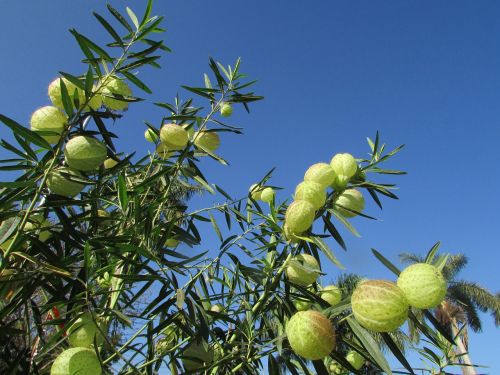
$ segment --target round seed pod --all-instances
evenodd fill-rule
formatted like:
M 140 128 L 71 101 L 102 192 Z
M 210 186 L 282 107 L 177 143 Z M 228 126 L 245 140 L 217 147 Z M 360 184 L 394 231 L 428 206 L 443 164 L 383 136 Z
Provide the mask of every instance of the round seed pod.
M 333 187 L 337 189 L 341 189 L 345 187 L 351 177 L 352 177 L 356 174 L 358 167 L 356 161 L 352 155 L 347 153 L 343 153 L 337 154 L 331 160 L 330 164 L 335 174 L 335 179 L 333 183 Z
M 351 300 L 352 310 L 355 318 L 363 327 L 376 332 L 388 332 L 393 331 L 399 327 L 406 321 L 409 307 L 406 299 L 402 291 L 394 283 L 383 280 L 369 280 L 359 283 L 352 295 Z
M 94 338 L 96 338 L 98 344 L 102 343 L 104 339 L 97 325 L 94 321 L 90 312 L 86 312 L 79 317 L 67 330 L 68 340 L 72 347 L 86 347 L 90 348 L 94 343 Z
M 104 162 L 107 157 L 107 149 L 105 144 L 91 137 L 85 136 L 76 136 L 68 141 L 64 150 L 65 161 L 70 168 L 82 171 L 92 171 L 96 169 Z
M 172 123 L 162 125 L 160 132 L 160 137 L 161 141 L 168 149 L 172 151 L 177 150 L 181 150 L 185 148 L 188 142 L 188 135 L 185 129 L 182 126 Z
M 207 366 L 213 362 L 214 354 L 213 348 L 209 346 L 206 349 L 203 344 L 208 345 L 203 340 L 199 340 L 191 343 L 187 346 L 183 353 L 183 357 L 182 361 L 186 371 L 194 371 L 201 368 Z
M 212 153 L 216 151 L 220 146 L 220 138 L 218 134 L 214 132 L 206 131 L 199 131 L 194 133 L 193 137 L 195 146 L 205 151 L 208 151 Z
M 325 163 L 317 163 L 308 168 L 304 176 L 304 181 L 310 181 L 315 182 L 321 185 L 324 190 L 331 185 L 334 181 L 335 177 L 335 172 L 329 164 Z
M 303 286 L 307 286 L 315 282 L 319 276 L 321 271 L 318 263 L 316 259 L 312 255 L 306 254 L 299 254 L 291 259 L 286 269 L 286 273 L 288 278 L 292 283 Z
M 156 148 L 156 152 L 161 159 L 167 159 L 171 157 L 175 154 L 175 152 L 170 150 L 165 144 L 160 142 Z
M 170 238 L 166 241 L 165 246 L 166 246 L 170 248 L 174 248 L 178 246 L 180 242 L 176 239 L 174 238 Z
M 65 78 L 57 78 L 49 84 L 48 91 L 48 95 L 52 103 L 59 109 L 64 111 L 64 107 L 62 99 L 61 80 L 63 81 L 72 102 L 74 104 L 75 92 L 78 99 L 79 106 L 86 102 L 85 91 L 79 88 L 74 84 Z M 90 100 L 84 109 L 86 110 L 90 109 L 98 109 L 102 104 L 102 97 L 99 93 L 95 93 Z
M 230 103 L 224 103 L 221 105 L 220 112 L 223 117 L 229 117 L 232 115 L 233 111 L 233 109 Z
M 309 310 L 312 304 L 311 301 L 306 300 L 301 298 L 294 300 L 293 303 L 297 311 L 304 311 Z
M 99 360 L 94 350 L 82 347 L 77 347 L 75 348 L 71 348 L 64 351 L 56 358 L 51 367 L 50 375 L 102 375 L 102 369 Z
M 335 346 L 335 332 L 331 321 L 319 312 L 311 310 L 300 311 L 293 315 L 286 325 L 286 333 L 292 350 L 298 355 L 306 359 L 313 360 L 321 359 L 330 354 L 333 350 Z
M 110 169 L 116 166 L 119 162 L 112 158 L 107 158 L 104 162 L 104 168 L 106 169 Z
M 252 184 L 249 189 L 250 196 L 255 200 L 260 200 L 261 198 L 261 194 L 264 188 L 261 186 L 257 184 Z
M 299 201 L 304 200 L 310 202 L 315 210 L 319 209 L 325 204 L 326 198 L 326 192 L 324 188 L 320 184 L 313 181 L 304 181 L 296 186 L 294 200 Z
M 321 298 L 328 303 L 333 306 L 337 305 L 342 299 L 342 293 L 340 289 L 336 286 L 334 285 L 328 285 L 324 287 L 323 287 L 321 291 L 320 292 Z
M 222 313 L 224 310 L 224 306 L 221 304 L 215 304 L 210 307 L 210 311 L 218 313 Z
M 364 364 L 365 360 L 363 356 L 357 352 L 353 350 L 350 350 L 347 354 L 345 358 L 351 365 L 353 367 L 357 370 L 359 370 Z
M 49 175 L 47 179 L 47 185 L 52 193 L 68 197 L 74 197 L 84 189 L 85 185 L 79 182 L 74 181 L 69 179 L 66 175 L 73 177 L 79 178 L 83 178 L 82 174 L 78 171 L 72 170 L 66 167 L 60 167 L 53 170 Z
M 303 200 L 299 200 L 291 203 L 286 211 L 285 218 L 286 224 L 289 229 L 292 233 L 300 233 L 305 231 L 310 228 L 314 221 L 315 215 L 315 211 L 314 207 L 310 202 Z
M 102 90 L 102 101 L 105 106 L 109 109 L 118 111 L 120 110 L 124 110 L 128 108 L 128 102 L 119 97 L 126 97 L 132 96 L 132 91 L 126 82 L 116 77 L 112 77 L 107 80 L 105 85 Z M 114 97 L 116 94 L 118 97 Z
M 52 223 L 41 215 L 36 214 L 31 216 L 29 220 L 24 227 L 24 231 L 29 232 L 37 230 L 39 231 L 38 239 L 42 242 L 46 241 L 52 237 L 52 233 L 46 229 L 52 227 Z
M 424 309 L 433 308 L 439 305 L 445 298 L 447 290 L 447 284 L 441 272 L 433 265 L 425 263 L 416 263 L 404 269 L 399 276 L 397 283 L 398 286 L 403 292 L 410 305 L 414 307 Z
M 171 349 L 177 344 L 178 339 L 175 325 L 168 325 L 162 332 L 164 336 L 157 341 L 155 349 L 158 354 L 163 355 Z
M 365 205 L 365 201 L 363 196 L 361 192 L 355 189 L 347 189 L 337 198 L 335 202 L 335 206 L 338 212 L 343 216 L 349 218 L 355 217 L 357 214 L 354 212 L 348 211 L 350 210 L 358 212 L 363 212 Z
M 272 202 L 273 199 L 275 195 L 274 189 L 270 187 L 267 187 L 263 189 L 261 193 L 260 198 L 263 202 L 269 203 Z
M 297 243 L 301 241 L 301 239 L 296 236 L 302 236 L 302 233 L 292 233 L 286 224 L 285 222 L 285 224 L 283 227 L 283 232 L 285 239 L 289 242 L 293 243 Z
M 31 130 L 38 133 L 49 131 L 58 134 L 48 135 L 38 134 L 50 144 L 55 144 L 59 141 L 67 123 L 67 117 L 57 108 L 53 106 L 45 106 L 36 110 L 32 115 L 30 121 Z
M 157 141 L 158 139 L 158 135 L 150 128 L 149 128 L 145 131 L 144 136 L 146 140 L 147 141 L 153 143 Z

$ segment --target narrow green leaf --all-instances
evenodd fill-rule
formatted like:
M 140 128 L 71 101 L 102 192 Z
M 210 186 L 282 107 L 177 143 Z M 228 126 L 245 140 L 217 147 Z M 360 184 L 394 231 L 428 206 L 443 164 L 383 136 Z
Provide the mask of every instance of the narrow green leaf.
M 222 235 L 220 231 L 220 229 L 215 219 L 212 214 L 209 215 L 211 223 L 220 241 L 223 241 L 223 239 Z
M 357 230 L 356 230 L 352 224 L 350 224 L 348 220 L 347 220 L 340 214 L 334 210 L 332 209 L 328 209 L 328 212 L 332 213 L 353 235 L 357 237 L 361 237 L 361 236 Z
M 345 268 L 335 256 L 333 252 L 328 246 L 321 238 L 317 237 L 310 237 L 311 239 L 317 246 L 327 257 L 334 264 L 341 269 L 345 269 Z
M 131 82 L 136 86 L 142 90 L 149 94 L 153 94 L 152 93 L 151 89 L 147 86 L 140 80 L 134 75 L 128 72 L 124 71 L 122 71 L 122 74 Z
M 134 31 L 133 29 L 130 25 L 120 13 L 108 3 L 107 6 L 107 7 L 110 12 L 117 20 L 120 23 L 132 34 Z
M 126 183 L 124 176 L 121 173 L 118 178 L 118 199 L 119 197 L 120 206 L 123 212 L 126 212 L 127 206 L 129 201 Z
M 136 28 L 136 30 L 139 29 L 139 24 L 138 19 L 134 12 L 128 7 L 126 7 L 126 10 L 131 20 Z
M 384 341 L 394 355 L 403 366 L 413 375 L 415 375 L 411 366 L 408 362 L 405 357 L 391 337 L 388 333 L 381 333 L 381 335 Z
M 49 150 L 51 149 L 51 145 L 46 141 L 42 137 L 36 133 L 22 126 L 13 120 L 5 116 L 0 114 L 0 120 L 7 126 L 15 133 L 23 137 L 28 141 L 31 142 L 44 149 Z
M 396 266 L 387 259 L 379 252 L 373 248 L 371 249 L 376 258 L 380 261 L 390 270 L 395 274 L 396 274 L 398 277 L 401 272 Z
M 373 338 L 368 331 L 361 327 L 357 321 L 351 317 L 347 317 L 347 321 L 353 332 L 371 356 L 375 361 L 382 371 L 389 375 L 393 374 L 392 373 L 391 369 L 386 359 L 380 350 L 379 346 Z
M 428 252 L 425 259 L 425 263 L 433 264 L 432 263 L 435 256 L 435 255 L 439 249 L 439 248 L 441 244 L 439 240 L 438 242 L 436 242 Z
M 101 24 L 108 32 L 119 45 L 123 47 L 123 42 L 120 36 L 119 35 L 109 23 L 100 15 L 96 12 L 93 12 L 93 14 Z

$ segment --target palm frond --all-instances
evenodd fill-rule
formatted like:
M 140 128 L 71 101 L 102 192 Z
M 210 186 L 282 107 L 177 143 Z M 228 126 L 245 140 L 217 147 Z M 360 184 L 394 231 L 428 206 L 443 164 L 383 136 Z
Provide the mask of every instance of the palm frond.
M 458 290 L 463 295 L 467 296 L 481 312 L 489 312 L 492 314 L 496 326 L 500 325 L 500 298 L 498 294 L 496 295 L 474 282 L 470 282 L 461 280 L 450 285 L 449 289 L 453 291 Z
M 419 255 L 410 253 L 401 253 L 400 255 L 399 253 L 400 261 L 405 264 L 422 263 L 425 261 L 425 258 Z
M 448 258 L 447 262 L 442 271 L 442 273 L 446 280 L 453 280 L 459 273 L 468 263 L 468 259 L 465 255 L 461 254 L 455 254 L 457 255 L 452 255 Z
M 343 294 L 343 298 L 350 296 L 356 287 L 358 283 L 362 280 L 362 277 L 358 275 L 354 274 L 342 274 L 337 278 L 336 283 L 336 285 L 341 289 Z

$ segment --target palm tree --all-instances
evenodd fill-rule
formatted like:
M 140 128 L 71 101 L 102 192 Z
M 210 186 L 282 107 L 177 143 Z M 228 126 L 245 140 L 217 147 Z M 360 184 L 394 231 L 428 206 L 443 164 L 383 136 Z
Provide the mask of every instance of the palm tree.
M 450 255 L 442 270 L 443 275 L 448 282 L 448 291 L 444 302 L 434 310 L 434 314 L 439 321 L 447 328 L 454 337 L 458 335 L 457 345 L 460 353 L 468 353 L 468 328 L 475 332 L 482 332 L 482 323 L 477 311 L 488 312 L 492 315 L 496 327 L 500 326 L 500 293 L 494 294 L 489 291 L 485 288 L 474 282 L 457 279 L 458 274 L 464 269 L 468 262 L 467 257 L 462 254 Z M 461 372 L 465 375 L 472 375 L 476 374 L 469 355 L 465 354 L 459 357 L 464 365 Z M 425 262 L 424 258 L 414 254 L 404 253 L 400 255 L 402 262 L 407 264 Z

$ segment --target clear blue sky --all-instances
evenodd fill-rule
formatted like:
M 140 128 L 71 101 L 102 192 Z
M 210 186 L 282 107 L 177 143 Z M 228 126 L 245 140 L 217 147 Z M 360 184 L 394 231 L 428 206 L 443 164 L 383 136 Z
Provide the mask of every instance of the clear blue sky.
M 349 252 L 337 252 L 348 270 L 375 278 L 392 277 L 373 257 L 368 249 L 375 247 L 396 262 L 398 253 L 405 251 L 424 253 L 436 241 L 441 240 L 443 251 L 464 253 L 471 258 L 469 266 L 462 274 L 463 278 L 476 281 L 493 290 L 499 290 L 498 266 L 500 262 L 498 215 L 500 210 L 498 166 L 500 61 L 500 3 L 496 1 L 316 1 L 183 1 L 157 1 L 155 12 L 166 17 L 166 42 L 175 51 L 162 59 L 163 70 L 144 69 L 140 75 L 154 91 L 153 101 L 170 101 L 178 91 L 184 99 L 190 95 L 178 87 L 182 84 L 201 86 L 209 55 L 228 65 L 241 55 L 243 62 L 242 70 L 260 82 L 254 88 L 266 100 L 252 106 L 251 116 L 238 107 L 230 121 L 245 128 L 245 136 L 224 135 L 220 154 L 232 164 L 224 168 L 211 161 L 203 163 L 207 177 L 235 195 L 241 195 L 271 167 L 278 167 L 272 184 L 285 187 L 279 198 L 290 196 L 308 166 L 316 162 L 329 160 L 334 153 L 347 151 L 363 157 L 368 149 L 364 138 L 378 130 L 391 147 L 404 142 L 408 147 L 389 166 L 409 171 L 409 175 L 398 178 L 400 202 L 386 201 L 382 213 L 370 202 L 366 213 L 380 217 L 380 222 L 354 219 L 364 238 L 356 240 L 346 234 Z M 72 27 L 100 42 L 106 35 L 91 14 L 94 10 L 105 14 L 104 2 L 96 0 L 73 0 L 31 1 L 2 0 L 0 4 L 1 33 L 0 90 L 1 113 L 27 124 L 30 115 L 37 107 L 48 104 L 45 88 L 60 70 L 82 74 L 81 53 L 67 30 Z M 144 120 L 157 121 L 161 113 L 150 104 L 138 104 L 112 129 L 122 137 L 119 144 L 122 151 L 130 152 L 151 147 L 143 140 Z M 484 315 L 484 334 L 470 336 L 471 355 L 474 362 L 490 365 L 489 374 L 500 374 L 499 334 L 490 317 Z M 145 1 L 112 1 L 122 11 L 126 4 L 141 12 Z M 327 266 L 332 279 L 338 274 L 337 269 Z M 10 138 L 5 128 L 0 128 L 0 136 Z M 211 204 L 213 198 L 207 195 L 202 203 Z

